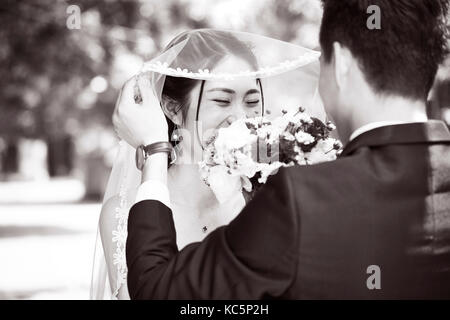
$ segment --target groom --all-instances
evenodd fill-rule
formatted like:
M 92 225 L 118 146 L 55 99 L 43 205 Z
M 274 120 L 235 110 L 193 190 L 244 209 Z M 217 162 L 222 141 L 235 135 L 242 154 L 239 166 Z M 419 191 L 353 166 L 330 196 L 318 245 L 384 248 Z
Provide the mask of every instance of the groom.
M 332 116 L 346 145 L 341 157 L 335 161 L 312 166 L 284 168 L 271 178 L 255 197 L 231 223 L 212 232 L 204 241 L 192 244 L 178 252 L 174 226 L 166 183 L 167 154 L 163 152 L 152 154 L 144 164 L 142 184 L 138 193 L 138 201 L 130 210 L 127 247 L 128 287 L 132 299 L 240 299 L 276 298 L 293 299 L 336 299 L 356 298 L 369 299 L 450 298 L 450 133 L 444 122 L 426 119 L 426 100 L 438 67 L 444 56 L 444 17 L 449 4 L 442 0 L 323 0 L 324 10 L 320 39 L 322 49 L 320 91 L 327 110 Z M 132 104 L 132 84 L 126 83 L 113 120 L 125 139 L 134 145 L 167 141 L 167 128 L 161 110 L 143 94 L 144 104 L 138 108 Z M 378 5 L 381 11 L 381 29 L 367 29 L 368 5 Z M 153 118 L 155 123 L 150 129 L 143 116 Z

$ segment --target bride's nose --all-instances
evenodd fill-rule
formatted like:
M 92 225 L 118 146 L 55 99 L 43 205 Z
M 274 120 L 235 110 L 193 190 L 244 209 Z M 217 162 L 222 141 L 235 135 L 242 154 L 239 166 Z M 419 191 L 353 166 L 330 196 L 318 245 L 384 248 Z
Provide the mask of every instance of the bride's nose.
M 246 117 L 246 113 L 245 106 L 241 103 L 236 103 L 233 105 L 233 109 L 231 115 L 235 117 L 237 119 L 241 118 L 245 118 Z

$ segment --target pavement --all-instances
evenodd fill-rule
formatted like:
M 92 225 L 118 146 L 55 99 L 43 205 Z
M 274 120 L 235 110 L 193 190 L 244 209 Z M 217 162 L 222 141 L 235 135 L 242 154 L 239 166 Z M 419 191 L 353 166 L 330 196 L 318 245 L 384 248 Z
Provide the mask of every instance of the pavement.
M 86 203 L 82 201 L 84 190 L 82 183 L 74 179 L 60 179 L 38 182 L 8 182 L 0 183 L 0 299 L 17 299 L 68 300 L 89 299 L 89 292 L 97 228 L 101 204 L 97 202 Z

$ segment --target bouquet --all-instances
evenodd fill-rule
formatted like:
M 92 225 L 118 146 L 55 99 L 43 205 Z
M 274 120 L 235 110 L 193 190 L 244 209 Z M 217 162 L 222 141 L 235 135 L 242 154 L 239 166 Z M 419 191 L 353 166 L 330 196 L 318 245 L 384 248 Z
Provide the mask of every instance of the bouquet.
M 290 112 L 283 110 L 282 115 L 272 120 L 262 117 L 240 119 L 232 123 L 229 127 L 219 129 L 216 134 L 209 139 L 204 150 L 203 159 L 199 164 L 199 169 L 202 177 L 206 184 L 211 187 L 216 197 L 220 203 L 225 202 L 237 192 L 243 192 L 246 200 L 250 199 L 267 180 L 268 176 L 275 174 L 280 167 L 287 167 L 297 165 L 308 165 L 335 160 L 342 149 L 340 141 L 330 137 L 330 132 L 336 128 L 331 122 L 324 123 L 320 120 L 306 114 L 304 108 L 300 108 Z

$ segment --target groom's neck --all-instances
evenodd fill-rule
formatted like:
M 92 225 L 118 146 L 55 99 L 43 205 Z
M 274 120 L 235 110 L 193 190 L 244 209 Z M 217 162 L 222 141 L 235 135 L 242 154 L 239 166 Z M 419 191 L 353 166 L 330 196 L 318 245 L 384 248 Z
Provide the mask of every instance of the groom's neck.
M 355 105 L 351 109 L 349 118 L 350 122 L 348 126 L 349 130 L 344 133 L 345 137 L 348 140 L 352 132 L 365 125 L 376 122 L 419 122 L 427 120 L 426 109 L 426 101 L 414 100 L 398 96 L 379 96 L 374 94 L 372 97 L 361 97 Z

